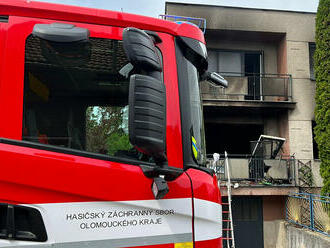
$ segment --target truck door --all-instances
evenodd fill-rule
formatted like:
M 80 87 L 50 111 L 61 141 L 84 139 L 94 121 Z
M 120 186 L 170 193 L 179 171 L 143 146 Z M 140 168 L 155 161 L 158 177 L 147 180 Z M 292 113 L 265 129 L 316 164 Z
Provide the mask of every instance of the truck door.
M 20 246 L 61 247 L 135 247 L 139 246 L 168 247 L 181 247 L 182 243 L 192 248 L 192 200 L 191 185 L 188 177 L 182 170 L 182 159 L 180 130 L 178 126 L 180 121 L 178 91 L 174 77 L 175 73 L 169 74 L 167 65 L 174 57 L 174 47 L 173 38 L 166 34 L 158 34 L 163 42 L 157 46 L 164 65 L 163 79 L 166 86 L 167 96 L 172 98 L 167 106 L 167 142 L 176 145 L 179 149 L 167 149 L 168 164 L 182 171 L 181 175 L 169 183 L 169 192 L 162 200 L 156 200 L 151 190 L 152 178 L 148 178 L 143 172 L 141 165 L 151 168 L 154 164 L 151 158 L 144 155 L 130 145 L 127 134 L 128 108 L 128 91 L 129 81 L 122 68 L 128 64 L 122 45 L 122 28 L 79 23 L 65 22 L 90 31 L 89 44 L 56 42 L 50 43 L 30 34 L 36 24 L 51 24 L 57 21 L 10 16 L 6 29 L 7 36 L 4 47 L 1 81 L 0 100 L 2 118 L 0 124 L 0 247 Z

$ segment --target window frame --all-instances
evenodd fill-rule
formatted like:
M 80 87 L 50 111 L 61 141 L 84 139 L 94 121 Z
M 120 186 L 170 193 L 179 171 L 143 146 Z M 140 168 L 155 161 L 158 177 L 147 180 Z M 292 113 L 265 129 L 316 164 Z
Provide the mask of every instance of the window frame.
M 15 145 L 32 148 L 61 153 L 70 155 L 74 155 L 84 157 L 97 159 L 107 161 L 129 164 L 130 165 L 140 165 L 155 166 L 155 163 L 131 158 L 113 156 L 109 155 L 105 155 L 100 153 L 90 152 L 82 150 L 58 146 L 23 140 L 18 141 L 10 139 L 4 138 L 0 138 L 0 143 L 10 144 Z M 90 38 L 108 39 L 122 41 L 122 36 L 117 34 L 113 37 L 110 35 L 99 32 L 94 33 L 94 27 L 98 28 L 99 25 L 80 23 L 71 23 L 78 26 L 87 26 L 91 33 Z M 162 66 L 164 70 L 163 58 L 164 58 L 161 47 L 156 44 L 157 52 L 160 57 Z M 24 118 L 22 118 L 22 127 L 21 136 L 23 138 L 24 127 L 23 122 L 24 122 Z M 111 27 L 115 29 L 123 30 L 124 28 L 113 26 L 115 27 Z M 32 33 L 30 33 L 23 39 L 27 40 Z M 164 84 L 164 76 L 161 72 L 161 78 Z M 24 106 L 24 102 L 24 97 L 22 97 L 22 106 Z M 24 117 L 24 107 L 23 108 L 22 117 Z M 55 22 L 54 20 L 50 20 L 49 23 Z M 45 23 L 43 22 L 37 22 L 32 25 L 39 23 Z M 25 55 L 25 50 L 26 46 L 24 46 L 24 53 Z M 24 64 L 26 59 L 24 55 Z M 24 94 L 24 86 L 23 88 L 23 96 Z M 166 153 L 167 151 L 167 145 L 166 147 Z M 72 22 L 65 22 L 70 23 Z M 24 74 L 25 76 L 25 69 Z
M 48 237 L 42 215 L 38 209 L 31 207 L 18 205 L 14 205 L 5 203 L 0 203 L 0 206 L 7 208 L 6 216 L 6 228 L 4 229 L 6 233 L 4 237 L 0 235 L 0 239 L 11 240 L 25 241 L 36 242 L 46 242 L 48 241 Z M 19 232 L 16 222 L 17 224 L 17 218 L 19 218 L 15 216 L 15 210 L 21 210 L 29 212 L 32 215 L 28 217 L 34 216 L 32 223 L 36 225 L 39 230 L 38 234 L 30 232 L 39 238 L 35 239 L 34 239 L 26 237 L 16 237 L 18 230 Z M 36 219 L 38 223 L 35 223 Z

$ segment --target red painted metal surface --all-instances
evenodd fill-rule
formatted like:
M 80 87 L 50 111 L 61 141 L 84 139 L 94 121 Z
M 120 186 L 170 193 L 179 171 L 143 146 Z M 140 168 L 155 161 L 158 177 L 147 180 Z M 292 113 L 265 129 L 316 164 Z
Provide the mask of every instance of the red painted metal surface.
M 179 96 L 174 41 L 174 36 L 179 35 L 197 39 L 204 43 L 204 38 L 202 32 L 193 26 L 186 24 L 177 24 L 157 19 L 109 11 L 59 5 L 52 4 L 21 1 L 0 0 L 0 15 L 9 15 L 9 23 L 0 23 L 0 107 L 0 137 L 22 140 L 23 99 L 25 41 L 36 23 L 51 23 L 58 20 L 74 24 L 79 27 L 89 28 L 91 37 L 122 39 L 122 31 L 124 27 L 130 26 L 150 30 L 157 31 L 163 42 L 156 45 L 162 50 L 164 70 L 164 81 L 166 86 L 167 98 L 167 153 L 169 165 L 183 169 L 181 125 Z M 0 143 L 1 172 L 0 177 L 0 202 L 17 203 L 47 203 L 93 201 L 113 201 L 146 200 L 154 199 L 151 189 L 152 179 L 146 178 L 139 166 L 112 162 L 42 150 Z M 170 190 L 165 198 L 192 198 L 192 193 L 190 177 L 192 181 L 194 198 L 220 203 L 221 199 L 216 179 L 204 172 L 193 169 L 187 171 L 189 178 L 185 173 L 174 181 L 168 183 Z M 197 242 L 195 247 L 221 247 L 219 239 L 207 241 Z M 173 243 L 151 247 L 173 247 Z
M 97 9 L 64 5 L 22 0 L 0 0 L 0 15 L 7 15 L 31 17 L 47 19 L 52 19 L 77 22 L 87 22 L 93 24 L 108 25 L 110 26 L 125 27 L 129 26 L 138 28 L 166 33 L 176 36 L 183 36 L 193 38 L 205 43 L 204 36 L 201 30 L 191 25 L 187 24 L 178 25 L 176 23 L 154 18 L 119 12 Z
M 5 117 L 6 121 L 0 122 L 0 137 L 15 139 L 21 139 L 23 110 L 23 95 L 25 40 L 31 33 L 36 23 L 52 23 L 57 20 L 50 20 L 21 17 L 11 17 L 8 25 L 7 42 L 4 51 L 10 51 L 10 53 L 5 53 L 4 58 L 5 62 L 1 68 L 5 71 L 2 75 L 3 84 L 0 93 L 0 105 L 8 107 L 0 109 L 0 116 Z M 176 64 L 171 61 L 175 61 L 175 55 L 174 40 L 173 36 L 167 34 L 159 33 L 160 37 L 164 40 L 158 46 L 162 52 L 163 56 L 164 72 L 164 81 L 166 86 L 167 96 L 167 155 L 170 166 L 182 168 L 183 164 L 182 153 L 181 124 L 178 86 L 177 81 L 177 77 Z M 122 28 L 71 22 L 79 27 L 89 28 L 91 37 L 118 39 L 122 39 Z
M 216 239 L 202 241 L 199 241 L 195 242 L 194 247 L 197 248 L 222 248 L 222 239 L 220 238 Z
M 188 169 L 187 172 L 192 181 L 192 183 L 194 198 L 196 198 L 213 202 L 217 203 L 221 203 L 220 191 L 217 184 L 217 180 L 215 175 L 214 174 L 213 179 L 211 176 L 205 172 L 199 170 L 193 169 Z
M 140 200 L 149 200 L 154 199 L 151 189 L 152 179 L 146 178 L 139 166 L 130 165 L 77 156 L 23 147 L 4 144 L 0 144 L 1 169 L 0 178 L 0 183 L 1 193 L 0 200 L 7 202 L 30 203 L 47 203 L 66 202 L 89 201 L 117 201 Z M 191 198 L 191 192 L 189 178 L 183 174 L 174 181 L 168 183 L 170 191 L 165 198 Z
M 221 204 L 221 197 L 219 187 L 218 189 L 217 179 L 215 175 L 212 177 L 205 172 L 199 170 L 193 169 L 189 169 L 185 172 L 189 175 L 192 183 L 193 193 L 193 197 L 197 199 L 201 199 Z M 195 248 L 210 248 L 208 247 L 217 248 L 222 248 L 222 241 L 221 237 L 216 239 L 201 241 L 197 241 L 193 244 Z
M 158 46 L 163 52 L 163 70 L 164 80 L 166 87 L 167 97 L 166 101 L 167 109 L 167 128 L 166 133 L 167 147 L 168 165 L 175 167 L 183 168 L 182 136 L 181 129 L 180 104 L 177 74 L 177 66 L 175 62 L 176 60 L 175 54 L 174 37 L 169 35 L 160 33 L 159 35 L 163 41 L 162 43 L 158 44 Z

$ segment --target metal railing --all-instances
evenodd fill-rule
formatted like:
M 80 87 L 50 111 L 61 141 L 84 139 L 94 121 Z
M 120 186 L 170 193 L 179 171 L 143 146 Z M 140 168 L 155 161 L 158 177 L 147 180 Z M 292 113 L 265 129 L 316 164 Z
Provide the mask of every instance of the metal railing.
M 201 82 L 201 92 L 203 99 L 212 100 L 233 100 L 244 101 L 249 100 L 262 101 L 277 102 L 281 101 L 292 102 L 292 79 L 290 74 L 260 74 L 246 73 L 246 74 L 231 72 L 219 72 L 228 82 L 228 88 L 217 87 L 207 81 Z
M 231 172 L 231 181 L 248 181 L 252 183 L 260 183 L 266 185 L 287 185 L 294 186 L 296 185 L 295 170 L 295 158 L 291 156 L 281 156 L 277 158 L 273 159 L 265 157 L 251 157 L 251 155 L 245 154 L 228 154 L 229 167 Z M 226 178 L 226 168 L 224 164 L 224 155 L 220 153 L 220 158 L 215 164 L 213 161 L 213 155 L 207 155 L 207 161 L 208 167 L 213 168 L 217 175 L 219 180 L 225 181 L 229 178 Z
M 319 232 L 324 234 L 330 237 L 330 197 L 313 194 L 305 193 L 291 193 L 288 197 L 286 203 L 286 220 L 291 223 L 304 227 L 308 228 L 311 230 Z

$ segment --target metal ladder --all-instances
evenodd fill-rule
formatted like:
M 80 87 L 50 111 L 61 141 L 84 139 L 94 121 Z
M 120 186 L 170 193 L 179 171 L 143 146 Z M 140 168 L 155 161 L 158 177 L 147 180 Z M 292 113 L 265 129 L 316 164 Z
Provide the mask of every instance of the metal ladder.
M 231 195 L 231 185 L 230 174 L 228 156 L 226 150 L 225 153 L 225 161 L 224 159 L 225 167 L 225 172 L 227 175 L 227 182 L 225 186 L 227 189 L 227 196 L 228 202 L 223 202 L 222 204 L 223 210 L 222 208 L 223 224 L 223 234 L 223 236 L 226 231 L 226 235 L 223 238 L 223 246 L 225 241 L 227 245 L 227 248 L 235 248 L 234 229 L 232 214 L 232 209 L 231 200 L 232 202 Z

